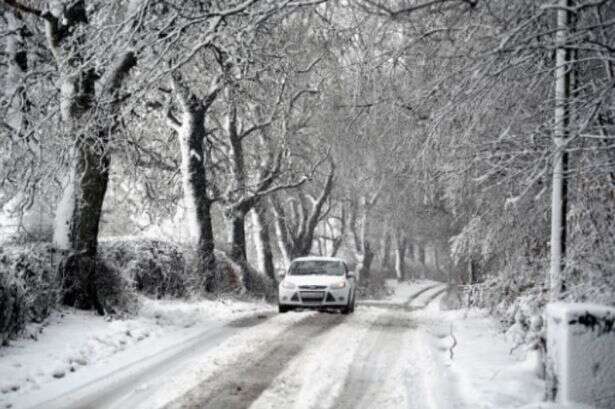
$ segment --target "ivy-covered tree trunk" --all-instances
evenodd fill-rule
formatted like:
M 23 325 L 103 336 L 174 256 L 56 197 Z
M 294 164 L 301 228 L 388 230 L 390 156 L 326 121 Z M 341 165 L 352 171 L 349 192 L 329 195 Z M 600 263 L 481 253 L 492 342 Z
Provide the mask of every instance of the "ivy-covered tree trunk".
M 246 212 L 240 209 L 232 207 L 225 210 L 225 215 L 228 233 L 228 240 L 230 247 L 230 256 L 232 260 L 238 263 L 246 263 L 247 257 L 247 249 L 246 251 L 247 244 L 245 226 L 245 222 Z
M 56 211 L 56 223 L 54 233 L 54 243 L 60 248 L 68 251 L 68 257 L 62 267 L 63 283 L 65 290 L 63 300 L 65 304 L 86 309 L 95 308 L 100 314 L 104 314 L 104 307 L 98 295 L 96 281 L 96 257 L 98 228 L 102 206 L 108 183 L 108 170 L 110 159 L 106 144 L 106 139 L 101 139 L 101 133 L 81 121 L 84 115 L 92 111 L 95 95 L 95 83 L 98 78 L 95 71 L 91 69 L 64 76 L 62 90 L 61 110 L 64 128 L 75 142 L 72 151 L 72 167 L 59 205 Z
M 180 147 L 183 196 L 183 201 L 191 242 L 195 249 L 198 259 L 198 269 L 202 272 L 206 291 L 213 291 L 215 287 L 215 262 L 213 229 L 211 217 L 211 202 L 207 190 L 208 183 L 205 172 L 205 162 L 206 158 L 203 146 L 206 134 L 205 127 L 205 118 L 207 110 L 217 94 L 217 90 L 211 92 L 206 100 L 202 101 L 189 91 L 177 74 L 173 81 L 173 87 L 181 108 L 181 120 L 177 122 L 171 121 L 170 123 L 177 130 Z
M 73 165 L 63 192 L 62 198 L 56 212 L 56 224 L 54 232 L 54 242 L 59 248 L 68 250 L 68 257 L 63 266 L 64 304 L 86 309 L 95 308 L 101 314 L 105 312 L 104 303 L 98 293 L 98 282 L 96 260 L 98 233 L 103 204 L 109 180 L 110 152 L 108 148 L 109 138 L 117 123 L 118 93 L 124 80 L 136 62 L 132 52 L 127 52 L 110 71 L 101 96 L 109 100 L 104 104 L 96 104 L 96 82 L 100 79 L 93 69 L 76 73 L 65 77 L 62 89 L 62 120 L 75 143 L 73 150 Z M 82 119 L 86 113 L 95 115 L 99 120 L 91 124 L 85 123 Z

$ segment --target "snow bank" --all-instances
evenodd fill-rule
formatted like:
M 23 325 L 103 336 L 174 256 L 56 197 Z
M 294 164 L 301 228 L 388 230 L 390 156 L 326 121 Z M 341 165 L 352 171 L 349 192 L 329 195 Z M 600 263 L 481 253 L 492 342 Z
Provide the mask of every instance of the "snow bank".
M 533 356 L 522 349 L 514 349 L 514 343 L 507 339 L 485 311 L 473 310 L 468 312 L 456 311 L 438 314 L 440 321 L 432 323 L 434 330 L 425 332 L 423 340 L 431 346 L 431 350 L 442 367 L 450 370 L 450 377 L 457 385 L 458 392 L 464 402 L 471 408 L 515 408 L 534 402 L 540 402 L 543 396 L 544 382 L 536 377 Z M 443 397 L 438 395 L 433 400 L 442 401 Z M 445 407 L 440 403 L 437 407 Z
M 580 304 L 552 303 L 547 306 L 547 322 L 549 393 L 558 401 L 566 403 L 571 402 L 585 403 L 600 408 L 615 408 L 615 308 L 592 304 Z
M 422 339 L 430 352 L 426 355 L 425 359 L 434 361 L 440 368 L 437 374 L 424 377 L 426 390 L 432 392 L 429 396 L 430 407 L 442 409 L 451 407 L 451 402 L 458 402 L 458 408 L 485 409 L 588 409 L 596 407 L 582 403 L 566 402 L 544 402 L 545 381 L 537 376 L 541 363 L 540 358 L 531 347 L 520 343 L 511 331 L 503 332 L 501 327 L 485 309 L 471 309 L 451 311 L 440 311 L 438 302 L 433 302 L 426 308 L 412 313 L 425 324 L 419 326 L 423 334 Z M 610 360 L 606 363 L 602 358 L 604 370 L 615 368 L 615 363 Z M 614 408 L 612 394 L 605 406 L 598 407 Z M 612 380 L 605 384 L 610 386 L 609 393 L 615 384 Z M 614 349 L 615 345 L 611 344 L 611 353 Z
M 109 320 L 92 312 L 69 309 L 53 313 L 45 324 L 36 326 L 37 339 L 23 339 L 15 341 L 9 346 L 0 349 L 0 407 L 24 408 L 36 405 L 112 373 L 121 368 L 179 344 L 184 340 L 194 337 L 208 329 L 222 326 L 228 321 L 261 312 L 271 311 L 271 306 L 263 303 L 251 303 L 227 300 L 217 301 L 181 302 L 177 301 L 144 299 L 138 316 L 130 319 Z

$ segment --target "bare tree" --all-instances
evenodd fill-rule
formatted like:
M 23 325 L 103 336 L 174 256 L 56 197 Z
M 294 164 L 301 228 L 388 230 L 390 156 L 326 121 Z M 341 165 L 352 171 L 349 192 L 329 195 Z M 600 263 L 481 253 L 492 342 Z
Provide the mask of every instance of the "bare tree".
M 199 260 L 199 269 L 203 271 L 206 289 L 210 291 L 214 289 L 214 273 L 215 263 L 213 230 L 210 211 L 212 203 L 208 190 L 208 182 L 205 172 L 208 156 L 203 146 L 206 134 L 206 126 L 205 121 L 207 112 L 213 103 L 221 88 L 218 80 L 214 79 L 204 97 L 199 97 L 193 93 L 178 71 L 173 74 L 173 90 L 181 111 L 180 120 L 171 111 L 167 113 L 168 123 L 177 133 L 180 147 L 181 159 L 183 202 L 184 210 L 188 220 L 191 243 L 195 246 Z
M 91 24 L 84 1 L 61 4 L 59 8 L 43 11 L 15 1 L 5 1 L 15 10 L 35 16 L 44 25 L 49 49 L 54 56 L 61 83 L 61 113 L 64 130 L 71 143 L 71 169 L 58 210 L 54 240 L 58 246 L 70 252 L 64 268 L 66 290 L 64 302 L 85 308 L 95 307 L 102 315 L 104 307 L 97 293 L 95 259 L 100 215 L 108 181 L 108 171 L 110 160 L 108 148 L 109 135 L 117 124 L 115 120 L 121 87 L 131 68 L 135 67 L 136 59 L 133 51 L 117 52 L 109 70 L 102 74 L 96 70 L 81 46 L 88 41 L 87 31 Z
M 335 166 L 331 163 L 325 182 L 316 198 L 307 192 L 299 191 L 297 196 L 289 196 L 286 200 L 280 195 L 275 195 L 270 198 L 271 208 L 273 212 L 279 248 L 283 256 L 285 266 L 289 265 L 291 260 L 297 257 L 309 255 L 312 248 L 315 231 L 322 215 L 323 207 L 333 188 L 333 183 L 335 172 Z

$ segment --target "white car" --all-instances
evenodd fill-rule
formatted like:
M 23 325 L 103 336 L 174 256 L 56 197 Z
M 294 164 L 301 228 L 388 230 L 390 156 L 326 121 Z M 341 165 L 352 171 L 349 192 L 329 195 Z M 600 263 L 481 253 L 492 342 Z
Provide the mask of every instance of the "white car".
M 301 257 L 293 260 L 288 271 L 283 277 L 279 285 L 279 296 L 278 300 L 279 312 L 283 313 L 296 308 L 310 308 L 322 310 L 329 309 L 339 309 L 343 314 L 354 313 L 356 282 L 355 277 L 342 259 L 331 257 Z

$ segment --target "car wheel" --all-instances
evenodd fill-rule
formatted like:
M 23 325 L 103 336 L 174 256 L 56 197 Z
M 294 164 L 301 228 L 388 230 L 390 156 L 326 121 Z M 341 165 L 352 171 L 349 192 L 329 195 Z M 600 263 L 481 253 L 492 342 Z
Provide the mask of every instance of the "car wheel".
M 348 304 L 341 309 L 341 313 L 345 315 L 350 314 L 352 311 L 353 305 L 353 301 L 351 300 L 349 300 Z
M 279 304 L 278 307 L 279 314 L 280 313 L 284 313 L 288 312 L 290 308 L 288 306 L 284 306 Z

